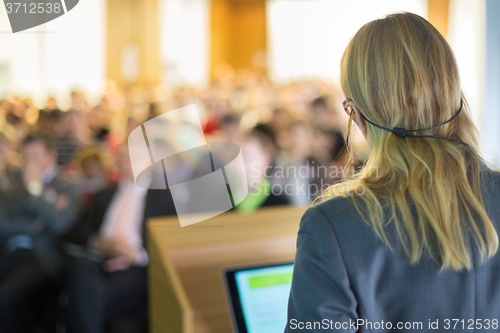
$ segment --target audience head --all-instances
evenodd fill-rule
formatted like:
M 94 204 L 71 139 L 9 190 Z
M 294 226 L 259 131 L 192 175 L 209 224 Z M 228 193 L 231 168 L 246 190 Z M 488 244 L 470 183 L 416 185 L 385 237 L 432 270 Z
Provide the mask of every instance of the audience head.
M 342 163 L 346 162 L 344 157 L 347 155 L 346 143 L 342 133 L 338 131 L 328 131 L 322 133 L 320 137 L 320 143 L 325 153 L 323 157 L 324 159 L 324 163 L 327 164 L 338 162 Z
M 303 121 L 295 121 L 291 126 L 289 132 L 289 149 L 291 154 L 293 158 L 301 160 L 305 160 L 311 155 L 314 137 L 313 131 L 311 127 L 307 122 Z
M 24 141 L 22 145 L 23 165 L 30 164 L 34 165 L 42 172 L 57 165 L 57 147 L 55 138 L 52 135 L 39 133 L 37 134 L 28 136 Z
M 247 173 L 247 178 L 248 184 L 255 184 L 255 181 L 263 179 L 268 173 L 274 159 L 276 151 L 276 140 L 274 134 L 267 125 L 257 124 L 244 138 L 241 148 Z
M 224 135 L 224 139 L 228 141 L 229 142 L 235 142 L 238 137 L 240 133 L 240 122 L 241 118 L 240 115 L 234 114 L 226 114 L 222 119 L 220 123 L 220 129 L 221 131 Z
M 56 98 L 52 96 L 47 99 L 44 109 L 47 112 L 49 112 L 53 110 L 59 109 Z
M 278 133 L 285 131 L 289 128 L 291 121 L 292 123 L 292 118 L 290 114 L 287 109 L 281 108 L 275 108 L 273 111 L 272 118 L 270 124 L 275 132 Z
M 41 110 L 39 111 L 38 122 L 37 124 L 39 129 L 46 132 L 51 133 L 56 133 L 57 124 L 59 123 L 60 119 L 62 116 L 62 111 L 56 108 L 57 109 L 49 110 L 51 111 Z
M 70 95 L 71 97 L 71 104 L 70 109 L 73 110 L 83 110 L 86 105 L 86 101 L 85 96 L 82 92 L 75 90 L 73 90 Z
M 317 129 L 322 130 L 329 130 L 336 129 L 338 126 L 336 117 L 335 113 L 330 110 L 326 97 L 321 96 L 316 98 L 310 103 L 311 117 L 311 122 Z
M 316 98 L 311 102 L 311 109 L 313 113 L 329 112 L 328 111 L 328 106 L 326 101 L 324 97 L 321 96 Z
M 83 185 L 85 190 L 95 193 L 97 191 L 103 188 L 108 182 L 108 177 L 112 169 L 112 163 L 110 154 L 102 147 L 98 145 L 92 145 L 80 149 L 76 154 L 75 159 L 75 163 L 82 175 L 84 184 Z

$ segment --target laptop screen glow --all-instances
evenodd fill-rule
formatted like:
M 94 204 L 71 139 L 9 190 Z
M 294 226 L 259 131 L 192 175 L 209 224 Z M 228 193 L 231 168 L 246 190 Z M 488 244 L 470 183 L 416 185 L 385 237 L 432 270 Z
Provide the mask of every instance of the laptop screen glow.
M 246 326 L 248 333 L 270 333 L 283 332 L 286 327 L 288 302 L 291 285 L 293 268 L 293 264 L 288 265 L 262 268 L 240 271 L 235 273 L 235 279 Z

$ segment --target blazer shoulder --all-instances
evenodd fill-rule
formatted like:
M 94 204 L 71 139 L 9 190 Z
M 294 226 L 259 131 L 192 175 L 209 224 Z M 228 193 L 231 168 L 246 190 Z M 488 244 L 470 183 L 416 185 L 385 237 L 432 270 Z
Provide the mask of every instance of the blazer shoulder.
M 346 198 L 340 198 L 336 197 L 317 204 L 309 208 L 302 217 L 301 224 L 301 230 L 307 230 L 311 228 L 317 229 L 321 227 L 325 227 L 328 225 L 333 230 L 342 224 L 350 223 L 355 219 L 360 219 L 360 216 L 356 209 L 352 198 L 348 197 Z
M 500 170 L 486 169 L 488 170 L 481 170 L 480 172 L 482 182 L 491 184 L 492 183 L 497 186 L 499 186 L 500 184 Z
M 323 214 L 324 214 L 327 219 L 332 220 L 332 219 L 336 220 L 348 218 L 358 217 L 359 214 L 354 203 L 354 199 L 351 197 L 344 197 L 346 198 L 338 197 L 328 199 L 311 207 L 316 209 Z M 358 198 L 359 204 L 363 203 Z
M 483 193 L 483 199 L 489 199 L 495 201 L 500 197 L 500 171 L 496 170 L 483 170 L 480 174 L 481 189 Z

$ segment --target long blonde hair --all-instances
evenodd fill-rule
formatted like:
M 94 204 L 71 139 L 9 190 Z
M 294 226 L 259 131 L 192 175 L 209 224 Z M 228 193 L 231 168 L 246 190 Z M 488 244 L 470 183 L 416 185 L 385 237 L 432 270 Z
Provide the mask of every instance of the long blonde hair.
M 410 13 L 398 13 L 367 23 L 357 32 L 348 45 L 341 62 L 341 84 L 346 97 L 352 100 L 362 114 L 374 123 L 389 128 L 421 129 L 440 125 L 455 116 L 463 102 L 463 111 L 457 118 L 445 126 L 418 134 L 446 136 L 469 143 L 470 147 L 446 140 L 433 138 L 402 138 L 367 123 L 368 158 L 363 168 L 353 176 L 327 189 L 322 197 L 322 201 L 335 197 L 351 197 L 364 221 L 373 227 L 377 235 L 392 248 L 384 229 L 386 225 L 393 223 L 411 263 L 417 263 L 425 253 L 438 261 L 443 269 L 450 268 L 458 271 L 471 268 L 471 254 L 468 239 L 470 234 L 483 260 L 494 255 L 498 248 L 498 237 L 494 227 L 485 210 L 480 189 L 480 166 L 482 162 L 477 150 L 477 131 L 472 121 L 467 103 L 461 92 L 458 70 L 452 50 L 442 35 L 427 21 L 418 15 Z M 389 216 L 384 211 L 383 202 L 390 208 Z M 365 207 L 361 210 L 359 198 Z M 360 187 L 363 191 L 354 191 Z

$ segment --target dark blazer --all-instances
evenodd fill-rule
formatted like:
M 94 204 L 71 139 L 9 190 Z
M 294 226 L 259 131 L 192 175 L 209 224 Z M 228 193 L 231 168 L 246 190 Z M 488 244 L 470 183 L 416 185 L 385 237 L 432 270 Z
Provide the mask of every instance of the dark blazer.
M 78 185 L 57 174 L 54 176 L 49 185 L 45 186 L 45 190 L 50 189 L 54 191 L 54 196 L 63 194 L 67 196 L 69 200 L 68 207 L 61 211 L 57 210 L 52 203 L 42 196 L 35 197 L 30 195 L 24 185 L 22 172 L 20 171 L 10 177 L 2 181 L 2 185 L 0 189 L 0 243 L 2 243 L 11 236 L 21 234 L 32 235 L 36 236 L 42 232 L 56 236 L 61 236 L 71 227 L 77 213 L 77 208 L 80 203 L 80 191 Z
M 80 190 L 78 185 L 57 174 L 45 188 L 45 191 L 49 191 L 53 196 L 64 195 L 69 199 L 68 206 L 62 210 L 57 210 L 45 195 L 36 197 L 29 194 L 24 185 L 22 172 L 20 171 L 2 180 L 0 191 L 0 248 L 4 249 L 4 245 L 12 236 L 25 235 L 33 240 L 33 250 L 42 263 L 51 273 L 55 273 L 59 264 L 59 245 L 60 239 L 74 224 L 80 202 Z
M 302 218 L 298 235 L 296 256 L 288 310 L 288 320 L 285 332 L 490 332 L 500 332 L 500 252 L 489 260 L 481 263 L 476 249 L 472 246 L 473 267 L 471 271 L 441 270 L 440 265 L 429 258 L 412 265 L 403 250 L 393 224 L 385 227 L 393 252 L 375 235 L 373 229 L 362 220 L 351 199 L 334 198 L 309 209 Z M 486 209 L 500 236 L 500 174 L 485 169 L 481 174 L 481 189 Z M 363 320 L 362 325 L 352 325 L 358 320 Z M 430 324 L 438 328 L 429 329 Z
M 103 221 L 106 212 L 117 189 L 117 185 L 113 185 L 100 191 L 94 196 L 91 207 L 85 217 L 80 220 L 77 225 L 69 234 L 65 239 L 69 242 L 81 245 L 87 245 L 88 240 L 91 236 L 99 231 Z M 176 212 L 171 194 L 169 190 L 153 190 L 149 189 L 146 195 L 143 217 L 143 222 L 146 222 L 148 218 L 154 217 L 175 215 Z M 145 241 L 146 223 L 143 223 L 143 241 Z

